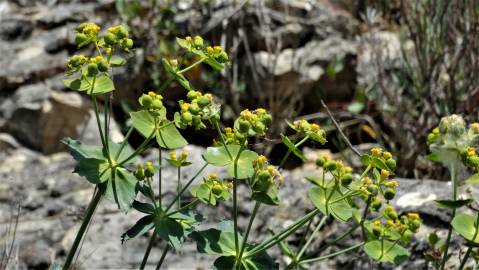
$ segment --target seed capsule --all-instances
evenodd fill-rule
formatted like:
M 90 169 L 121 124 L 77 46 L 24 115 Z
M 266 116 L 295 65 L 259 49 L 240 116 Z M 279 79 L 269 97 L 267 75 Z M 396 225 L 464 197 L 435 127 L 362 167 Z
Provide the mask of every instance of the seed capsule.
M 98 70 L 102 72 L 107 72 L 109 68 L 109 65 L 106 60 L 103 60 L 99 62 L 98 65 Z
M 192 122 L 193 118 L 193 117 L 190 112 L 184 112 L 181 116 L 181 120 L 184 124 L 188 124 L 188 123 Z
M 78 33 L 75 38 L 75 42 L 78 46 L 87 41 L 88 39 L 88 38 L 85 34 L 81 33 Z
M 198 97 L 198 104 L 200 107 L 204 107 L 210 104 L 211 100 L 204 96 L 200 96 L 202 97 Z
M 116 44 L 117 42 L 117 36 L 112 33 L 108 33 L 104 36 L 104 40 L 106 44 L 112 46 Z
M 98 72 L 98 68 L 97 64 L 93 63 L 89 63 L 91 64 L 88 64 L 87 68 L 87 72 L 88 76 L 96 76 Z
M 391 158 L 391 159 L 386 160 L 386 164 L 388 167 L 389 168 L 393 171 L 396 169 L 396 160 L 395 160 Z
M 190 102 L 198 97 L 198 92 L 193 90 L 190 90 L 187 94 L 187 98 Z
M 241 121 L 240 119 L 238 123 L 239 125 L 239 131 L 242 133 L 247 133 L 249 130 L 251 126 L 249 122 L 245 120 L 241 119 Z
M 146 162 L 145 167 L 146 171 L 145 169 L 145 176 L 148 177 L 153 177 L 154 175 L 154 168 L 152 163 L 150 162 Z
M 146 108 L 150 108 L 150 107 L 152 103 L 152 97 L 150 95 L 146 95 L 144 94 L 140 97 L 139 101 L 140 105 L 141 105 Z
M 372 184 L 368 186 L 367 189 L 371 194 L 376 195 L 378 194 L 378 186 L 374 184 Z
M 152 102 L 151 108 L 156 110 L 160 110 L 163 106 L 162 101 L 159 99 L 154 99 Z
M 394 189 L 390 188 L 387 188 L 384 193 L 384 198 L 387 200 L 392 200 L 394 198 L 395 194 L 395 193 Z
M 335 161 L 327 161 L 324 166 L 324 168 L 328 171 L 332 171 L 336 169 L 336 165 L 337 166 Z
M 347 186 L 350 185 L 353 179 L 352 175 L 348 173 L 349 174 L 345 174 L 341 177 L 340 181 L 341 179 L 341 183 L 343 186 Z

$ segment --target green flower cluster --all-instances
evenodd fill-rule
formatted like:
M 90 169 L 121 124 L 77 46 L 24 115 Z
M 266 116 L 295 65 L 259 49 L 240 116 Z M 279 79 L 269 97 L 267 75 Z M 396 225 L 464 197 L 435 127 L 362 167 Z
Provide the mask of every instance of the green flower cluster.
M 208 204 L 215 205 L 218 200 L 227 200 L 230 196 L 230 191 L 232 187 L 232 183 L 224 180 L 220 180 L 215 173 L 211 173 L 206 179 L 205 177 L 200 185 L 191 189 L 191 194 L 203 202 Z
M 154 176 L 155 172 L 155 169 L 153 165 L 150 161 L 147 161 L 144 165 L 142 164 L 138 164 L 135 171 L 134 172 L 134 176 L 138 179 L 136 180 L 142 181 L 146 179 L 150 179 Z
M 113 48 L 118 45 L 126 51 L 129 51 L 133 46 L 133 40 L 129 37 L 129 33 L 126 27 L 122 25 L 112 27 L 108 28 L 108 32 L 106 34 L 103 38 L 105 45 L 109 48 Z
M 247 109 L 242 111 L 239 116 L 236 120 L 234 124 L 234 128 L 238 131 L 240 138 L 244 137 L 245 139 L 249 136 L 263 136 L 272 122 L 272 115 L 268 114 L 266 110 L 262 108 L 258 108 L 257 110 L 251 111 Z
M 265 192 L 269 190 L 272 186 L 276 184 L 278 185 L 282 184 L 284 180 L 283 177 L 274 166 L 267 164 L 267 159 L 264 155 L 260 155 L 257 160 L 253 161 L 253 167 L 255 170 L 255 177 L 253 177 L 253 181 L 251 184 L 252 190 L 255 192 Z
M 183 129 L 189 126 L 193 126 L 197 129 L 203 129 L 207 127 L 203 121 L 211 120 L 212 121 L 219 121 L 219 116 L 220 106 L 216 103 L 214 101 L 212 94 L 208 93 L 204 94 L 198 91 L 191 90 L 187 94 L 187 101 L 180 100 L 179 103 L 180 108 L 180 112 L 175 113 L 175 123 L 178 127 Z
M 456 153 L 464 165 L 474 171 L 479 171 L 479 157 L 476 152 L 476 146 L 479 140 L 479 123 L 473 123 L 469 125 L 469 128 L 466 128 L 466 124 L 463 118 L 458 115 L 452 115 L 441 119 L 440 124 L 429 133 L 427 137 L 427 141 L 430 146 L 431 152 L 436 156 L 432 159 L 434 160 L 448 163 L 453 162 L 452 156 Z
M 184 38 L 185 49 L 186 49 L 191 52 L 192 51 L 197 50 L 202 52 L 207 56 L 219 62 L 220 63 L 227 63 L 229 60 L 227 53 L 225 52 L 221 46 L 210 46 L 206 47 L 205 48 L 203 39 L 199 36 L 195 36 L 194 38 L 188 36 Z
M 353 182 L 353 177 L 351 173 L 352 172 L 352 168 L 348 166 L 344 166 L 343 161 L 336 161 L 332 160 L 326 156 L 321 156 L 316 159 L 315 163 L 319 168 L 323 168 L 325 172 L 328 172 L 332 174 L 334 181 L 339 182 L 335 184 L 340 184 L 345 187 L 349 186 Z
M 142 109 L 147 110 L 153 113 L 158 113 L 165 108 L 162 101 L 163 99 L 162 95 L 157 94 L 151 91 L 147 93 L 149 94 L 142 94 L 138 100 L 140 105 L 141 105 Z
M 313 140 L 323 144 L 327 141 L 325 137 L 326 134 L 324 130 L 320 128 L 320 126 L 314 123 L 310 123 L 306 120 L 296 120 L 298 121 L 294 121 L 292 125 L 290 123 L 290 127 L 296 131 L 298 133 L 304 136 L 307 136 Z
M 191 165 L 191 162 L 187 162 L 188 154 L 186 151 L 182 151 L 179 157 L 175 151 L 171 151 L 169 154 L 169 159 L 166 159 L 168 163 L 177 168 L 186 166 Z
M 383 213 L 385 220 L 381 220 L 379 219 L 372 222 L 372 226 L 371 231 L 374 236 L 380 238 L 394 240 L 399 240 L 404 243 L 408 243 L 413 234 L 418 232 L 421 224 L 421 219 L 417 213 L 409 213 L 400 217 L 391 205 L 387 204 Z

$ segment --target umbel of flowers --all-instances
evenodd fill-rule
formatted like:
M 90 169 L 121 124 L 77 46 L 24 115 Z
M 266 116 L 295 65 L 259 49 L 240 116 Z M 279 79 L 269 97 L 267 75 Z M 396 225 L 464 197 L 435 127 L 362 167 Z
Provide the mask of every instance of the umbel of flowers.
M 302 120 L 290 124 L 294 134 L 290 137 L 281 134 L 281 140 L 289 149 L 278 166 L 254 150 L 250 141 L 263 141 L 273 120 L 271 115 L 263 108 L 242 110 L 232 127 L 224 127 L 221 121 L 221 107 L 212 94 L 193 88 L 187 78 L 189 70 L 198 65 L 204 64 L 215 70 L 223 70 L 229 63 L 229 57 L 222 47 L 209 44 L 199 36 L 176 40 L 186 53 L 185 57 L 193 61 L 183 61 L 176 59 L 162 59 L 162 64 L 169 77 L 160 88 L 165 90 L 172 81 L 177 81 L 185 90 L 186 96 L 179 101 L 175 112 L 167 112 L 161 91 L 148 91 L 139 97 L 136 110 L 130 113 L 130 127 L 122 142 L 111 141 L 109 131 L 111 100 L 117 90 L 112 79 L 112 68 L 128 64 L 123 55 L 135 49 L 127 28 L 121 25 L 111 27 L 104 31 L 95 23 L 82 23 L 75 31 L 78 47 L 91 46 L 94 50 L 92 55 L 74 55 L 67 62 L 67 76 L 63 83 L 72 90 L 83 92 L 91 98 L 95 113 L 101 145 L 87 145 L 70 138 L 63 139 L 77 163 L 75 172 L 95 186 L 94 196 L 87 209 L 77 235 L 63 265 L 63 269 L 70 269 L 77 251 L 99 202 L 104 198 L 113 202 L 126 214 L 136 211 L 143 215 L 128 230 L 119 236 L 124 244 L 130 239 L 149 233 L 149 241 L 139 268 L 143 270 L 148 261 L 152 246 L 159 242 L 163 252 L 157 264 L 158 270 L 171 252 L 180 252 L 184 241 L 195 241 L 199 252 L 216 257 L 212 267 L 216 269 L 279 269 L 279 263 L 267 252 L 278 245 L 282 253 L 290 259 L 286 268 L 306 268 L 313 263 L 344 253 L 362 250 L 377 263 L 400 263 L 409 255 L 404 246 L 420 226 L 420 218 L 416 213 L 400 214 L 389 204 L 396 194 L 397 182 L 391 178 L 397 165 L 391 154 L 381 149 L 372 149 L 371 154 L 362 156 L 363 168 L 356 172 L 341 161 L 320 157 L 316 160 L 318 175 L 306 178 L 312 182 L 308 192 L 312 209 L 283 229 L 251 240 L 249 235 L 260 207 L 274 207 L 281 204 L 280 189 L 285 180 L 280 171 L 291 154 L 301 159 L 306 159 L 300 148 L 303 143 L 325 144 L 327 135 L 319 125 Z M 344 235 L 344 238 L 360 229 L 363 235 L 356 244 L 332 254 L 310 254 L 309 247 L 327 220 L 350 223 L 351 228 Z M 189 142 L 181 135 L 190 128 L 215 130 L 216 134 L 202 156 L 203 160 L 193 162 L 184 148 Z M 195 207 L 199 204 L 215 207 L 219 204 L 231 204 L 229 218 L 208 229 L 199 226 L 205 219 Z M 238 184 L 246 185 L 248 191 L 243 197 L 255 203 L 247 226 L 241 228 L 238 223 Z M 165 196 L 162 183 L 172 179 L 164 179 L 162 171 L 167 165 L 176 170 L 176 191 L 173 198 Z M 285 240 L 300 229 L 313 225 L 315 229 L 306 234 L 298 247 L 290 247 Z M 158 157 L 149 161 L 141 161 L 140 156 L 153 146 L 159 148 Z M 135 150 L 127 142 L 134 130 L 143 136 L 143 140 Z M 181 178 L 185 166 L 194 166 L 197 172 L 186 181 Z M 207 166 L 222 169 L 226 173 L 203 175 Z M 466 149 L 468 163 L 474 162 L 474 151 Z M 318 215 L 321 221 L 315 226 L 312 222 Z M 166 157 L 162 157 L 163 150 L 171 151 Z M 185 62 L 193 62 L 188 66 L 181 66 Z M 154 184 L 158 185 L 158 190 L 153 189 Z

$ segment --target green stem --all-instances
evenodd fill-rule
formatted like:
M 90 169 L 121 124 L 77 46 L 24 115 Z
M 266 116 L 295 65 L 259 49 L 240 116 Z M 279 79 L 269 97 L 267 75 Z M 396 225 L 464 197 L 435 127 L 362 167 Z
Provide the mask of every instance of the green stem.
M 472 246 L 470 245 L 467 250 L 463 258 L 459 268 L 458 270 L 463 270 L 469 257 L 472 250 Z
M 448 259 L 448 251 L 450 244 L 452 233 L 452 229 L 453 229 L 451 225 L 449 225 L 449 227 L 445 245 L 445 247 L 441 263 L 441 267 L 440 270 L 444 270 L 445 268 L 446 263 Z M 450 166 L 451 179 L 452 191 L 452 200 L 455 201 L 457 196 L 456 185 L 456 168 L 457 166 L 458 165 L 454 164 Z M 452 209 L 451 221 L 450 219 L 451 222 L 455 216 L 456 209 Z
M 166 88 L 174 79 L 171 77 L 169 77 L 166 81 L 160 88 L 158 91 L 159 94 L 161 94 Z
M 96 77 L 94 77 L 92 82 L 91 85 L 91 91 L 90 93 L 92 101 L 94 108 L 95 115 L 97 123 L 98 131 L 99 129 L 100 137 L 101 141 L 104 148 L 106 147 L 105 138 L 103 134 L 102 128 L 100 120 L 99 111 L 97 102 L 96 97 L 93 93 L 94 86 L 96 81 Z
M 310 212 L 294 223 L 290 225 L 279 233 L 274 235 L 268 239 L 264 241 L 251 250 L 247 252 L 246 256 L 251 257 L 262 251 L 267 249 L 270 247 L 275 245 L 287 237 L 298 229 L 311 219 L 317 214 L 319 213 L 319 209 L 315 209 Z
M 146 181 L 148 186 L 150 198 L 152 201 L 154 205 L 155 209 L 158 209 L 158 205 L 157 205 L 156 201 L 152 187 L 151 182 L 151 178 L 147 178 Z
M 181 189 L 181 167 L 178 167 L 177 170 L 177 193 L 179 193 Z M 181 208 L 181 195 L 178 199 L 177 203 L 177 207 L 178 209 Z
M 283 168 L 284 165 L 286 161 L 292 152 L 292 151 L 289 147 L 287 153 L 283 156 L 282 160 L 281 160 L 279 165 L 278 168 Z M 303 144 L 305 142 L 309 139 L 309 136 L 307 136 L 302 139 L 302 140 L 295 144 L 295 146 L 296 148 Z
M 161 266 L 163 263 L 170 248 L 171 247 L 167 244 L 163 252 L 159 262 L 158 263 L 156 267 L 156 270 L 158 270 L 162 267 Z
M 233 191 L 233 223 L 234 227 L 235 251 L 238 256 L 239 250 L 239 246 L 238 233 L 239 235 L 238 226 L 238 221 L 237 196 L 237 181 L 238 183 L 237 165 L 240 155 L 244 148 L 244 145 L 241 145 L 241 146 L 234 161 L 234 170 Z
M 194 206 L 200 202 L 199 199 L 194 199 L 194 200 L 180 208 L 176 210 L 166 214 L 168 215 L 166 216 L 171 216 L 182 211 L 190 208 Z
M 106 97 L 104 101 L 104 130 L 105 146 L 108 160 L 110 164 L 112 164 L 111 155 L 110 157 L 109 136 L 109 131 L 108 116 L 110 112 L 109 111 L 109 105 L 110 95 L 107 94 Z
M 363 242 L 358 244 L 357 244 L 345 249 L 341 250 L 337 252 L 326 255 L 321 257 L 300 261 L 299 264 L 304 264 L 318 262 L 335 256 L 351 251 L 364 245 L 365 243 Z
M 144 269 L 148 260 L 149 255 L 151 251 L 153 244 L 156 239 L 157 232 L 157 228 L 156 227 L 153 233 L 150 238 L 150 240 L 148 244 L 147 248 L 144 255 L 139 269 L 142 270 Z
M 328 243 L 327 243 L 322 247 L 313 253 L 319 254 L 323 251 L 330 246 L 335 244 L 339 242 L 345 238 L 346 237 L 352 234 L 356 229 L 360 227 L 360 225 L 359 224 L 355 224 L 354 226 L 344 233 L 332 241 Z M 309 258 L 310 255 L 306 256 Z
M 128 142 L 129 137 L 130 137 L 132 132 L 134 128 L 133 126 L 134 125 L 130 126 L 121 145 L 120 144 L 120 149 L 118 151 L 115 155 L 114 159 L 117 160 L 124 148 Z
M 246 246 L 248 237 L 254 220 L 261 204 L 260 202 L 256 201 L 248 226 L 246 231 L 245 236 L 243 240 L 239 254 L 237 257 L 237 259 L 241 260 L 242 256 Z
M 93 197 L 87 209 L 81 225 L 67 256 L 65 262 L 63 266 L 63 270 L 67 270 L 70 269 L 74 256 L 78 248 L 79 244 L 85 233 L 87 227 L 95 211 L 97 206 L 101 199 L 103 192 L 101 188 L 97 188 Z
M 155 133 L 154 130 L 151 135 L 143 141 L 143 143 L 129 156 L 122 161 L 118 162 L 119 163 L 115 166 L 120 166 L 137 156 L 145 150 L 145 147 L 150 141 L 153 137 Z
M 313 240 L 316 234 L 322 227 L 326 221 L 328 217 L 329 216 L 324 216 L 316 227 L 314 231 L 313 231 L 305 245 L 303 246 L 297 255 L 295 259 L 295 261 L 300 261 L 301 258 L 304 253 Z
M 178 199 L 187 189 L 198 176 L 208 165 L 206 162 L 202 167 L 187 183 L 182 189 L 176 196 L 173 200 L 167 207 L 165 212 L 168 212 Z
M 181 70 L 176 73 L 178 74 L 182 74 L 190 70 L 196 66 L 200 64 L 207 59 L 205 58 L 201 58 L 201 59 L 189 66 L 184 69 Z
M 159 154 L 158 158 L 159 166 L 158 176 L 159 182 L 159 207 L 161 211 L 162 209 L 162 150 L 160 145 L 159 148 Z
M 227 147 L 227 145 L 222 133 L 220 129 L 217 121 L 214 121 L 214 125 L 217 131 L 223 146 L 225 149 L 231 161 L 232 159 L 233 161 L 233 157 L 232 155 Z

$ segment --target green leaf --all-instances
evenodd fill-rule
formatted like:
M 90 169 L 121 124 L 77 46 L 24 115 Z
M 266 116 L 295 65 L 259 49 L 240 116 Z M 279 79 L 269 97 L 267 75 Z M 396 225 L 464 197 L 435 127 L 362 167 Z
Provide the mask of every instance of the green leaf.
M 383 169 L 389 171 L 391 171 L 391 169 L 385 164 L 383 160 L 377 157 L 371 156 L 370 158 L 372 163 L 376 168 Z
M 111 172 L 109 163 L 103 159 L 86 159 L 82 158 L 84 159 L 79 160 L 77 165 L 75 168 L 74 172 L 83 177 L 93 184 L 99 184 L 110 180 L 111 176 Z
M 406 260 L 409 255 L 407 250 L 401 246 L 396 243 L 390 241 L 384 240 L 382 245 L 380 240 L 375 240 L 366 243 L 363 248 L 367 255 L 376 261 L 380 262 L 387 263 L 399 264 Z
M 128 211 L 132 206 L 134 200 L 138 191 L 137 186 L 138 182 L 135 176 L 124 168 L 116 168 L 112 174 L 112 169 L 108 169 L 107 173 L 111 174 L 111 179 L 108 180 L 105 193 L 105 196 L 109 199 L 117 203 L 118 207 L 124 211 Z
M 425 159 L 435 162 L 440 163 L 440 159 L 438 155 L 434 153 L 432 153 L 427 155 L 426 154 Z
M 195 48 L 193 48 L 192 51 L 193 53 L 201 58 L 205 58 L 204 63 L 208 64 L 210 66 L 214 69 L 218 71 L 219 71 L 224 69 L 224 65 L 213 58 L 207 55 L 202 51 Z
M 213 269 L 216 270 L 229 270 L 229 269 L 233 270 L 235 265 L 236 257 L 234 256 L 220 256 L 214 261 L 213 265 Z
M 81 143 L 80 141 L 69 138 L 65 138 L 61 141 L 69 148 L 71 154 L 74 158 L 74 159 L 78 161 L 80 159 L 104 159 L 103 153 L 102 151 L 102 147 L 97 145 L 86 145 Z
M 112 56 L 110 60 L 110 65 L 113 66 L 122 66 L 126 64 L 127 62 L 125 58 L 118 56 Z
M 304 161 L 308 159 L 303 155 L 303 154 L 288 137 L 283 135 L 284 134 L 280 134 L 282 142 L 284 143 L 293 154 L 299 158 Z
M 141 133 L 144 137 L 148 138 L 153 134 L 156 138 L 157 142 L 161 147 L 169 149 L 174 149 L 183 147 L 188 144 L 188 143 L 181 134 L 172 122 L 164 120 L 165 119 L 166 115 L 166 110 L 162 110 L 159 117 L 155 117 L 149 112 L 145 110 L 134 112 L 130 113 L 133 125 L 137 131 Z
M 215 206 L 217 201 L 216 197 L 212 192 L 208 185 L 204 183 L 202 183 L 199 187 L 195 187 L 191 188 L 191 195 L 197 198 L 204 203 L 209 204 Z
M 157 218 L 156 223 L 156 227 L 159 237 L 164 240 L 168 242 L 175 250 L 179 250 L 181 246 L 182 242 L 184 242 L 185 238 L 185 231 L 181 223 L 175 219 L 168 217 L 164 216 L 160 218 Z
M 154 223 L 155 217 L 152 215 L 147 215 L 138 220 L 135 225 L 125 232 L 122 236 L 122 243 L 123 243 L 128 240 L 144 234 L 153 229 L 155 225 Z
M 230 158 L 226 150 L 223 146 L 215 147 L 208 147 L 203 157 L 208 163 L 214 166 L 222 167 L 227 166 L 227 172 L 230 177 L 234 177 L 234 160 L 238 154 L 241 147 L 238 145 L 227 145 L 227 148 L 232 156 L 232 158 Z M 240 155 L 237 164 L 237 179 L 244 179 L 250 177 L 254 174 L 253 161 L 257 159 L 258 155 L 257 153 L 249 150 L 243 150 Z
M 316 187 L 309 190 L 309 196 L 314 206 L 316 206 L 323 214 L 327 215 L 331 214 L 333 217 L 339 221 L 344 222 L 348 221 L 352 217 L 353 213 L 352 208 L 345 199 L 340 200 L 336 202 L 341 197 L 340 193 L 333 188 L 329 188 L 325 189 L 321 187 Z M 328 203 L 326 203 L 328 197 L 330 197 Z
M 102 94 L 110 92 L 116 89 L 115 88 L 113 82 L 109 77 L 105 75 L 100 76 L 96 77 L 94 86 L 92 92 L 91 86 L 94 78 L 92 77 L 83 76 L 79 77 L 66 79 L 63 81 L 65 86 L 73 90 L 80 91 L 87 91 L 87 94 Z
M 192 233 L 191 236 L 197 243 L 197 248 L 198 252 L 213 255 L 236 256 L 235 247 L 234 232 L 228 229 L 220 230 L 213 228 L 207 230 L 195 232 Z M 239 241 L 241 242 L 243 238 L 239 237 Z
M 159 129 L 156 134 L 157 143 L 163 148 L 170 149 L 174 149 L 183 147 L 187 145 L 188 143 L 181 134 L 173 123 L 174 122 L 165 121 L 165 122 Z
M 254 191 L 253 190 L 252 199 L 265 204 L 270 205 L 279 205 L 280 201 L 278 197 L 278 190 L 276 186 L 272 185 L 266 192 L 262 192 Z
M 149 214 L 153 214 L 155 213 L 155 209 L 153 205 L 152 204 L 140 202 L 135 200 L 132 205 L 133 208 L 138 211 L 144 213 Z
M 479 184 L 479 173 L 477 173 L 473 175 L 466 180 L 464 181 L 468 184 L 475 185 Z
M 361 163 L 365 166 L 367 166 L 371 164 L 371 160 L 369 155 L 364 154 L 364 156 L 363 154 L 360 158 Z
M 187 91 L 192 90 L 188 80 L 174 68 L 172 67 L 170 63 L 167 59 L 163 58 L 162 61 L 164 67 L 166 71 L 170 73 Z
M 435 201 L 440 207 L 450 209 L 455 209 L 460 208 L 469 204 L 473 202 L 475 200 L 471 199 L 464 199 L 462 200 L 435 200 Z
M 456 216 L 455 216 L 451 223 L 452 227 L 462 236 L 466 239 L 473 242 L 477 244 L 479 244 L 479 224 L 477 224 L 477 218 L 473 216 L 466 214 L 460 214 Z

